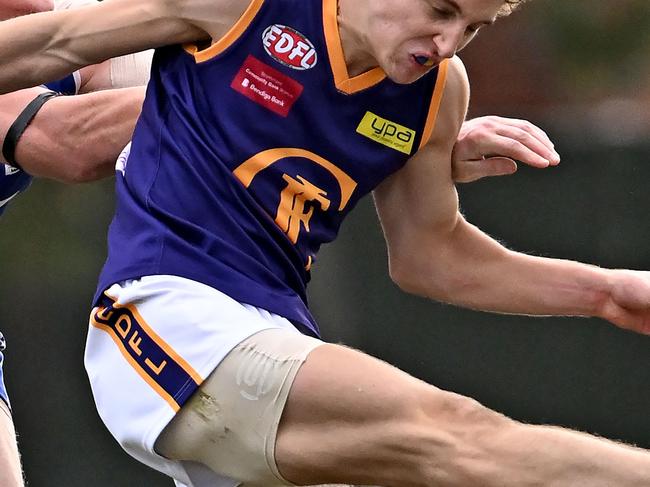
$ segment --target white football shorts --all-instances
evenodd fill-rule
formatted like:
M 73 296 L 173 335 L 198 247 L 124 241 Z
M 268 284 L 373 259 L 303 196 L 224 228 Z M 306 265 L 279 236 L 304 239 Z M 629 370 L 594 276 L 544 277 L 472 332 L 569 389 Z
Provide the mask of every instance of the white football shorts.
M 212 287 L 190 280 L 173 276 L 149 276 L 111 286 L 106 292 L 106 303 L 92 311 L 85 353 L 85 364 L 98 412 L 110 432 L 128 453 L 143 463 L 175 479 L 178 486 L 193 487 L 235 487 L 239 481 L 218 474 L 200 464 L 169 460 L 156 453 L 154 445 L 161 432 L 200 385 L 236 346 L 258 332 L 270 329 L 280 329 L 301 334 L 287 319 L 250 305 L 240 303 Z

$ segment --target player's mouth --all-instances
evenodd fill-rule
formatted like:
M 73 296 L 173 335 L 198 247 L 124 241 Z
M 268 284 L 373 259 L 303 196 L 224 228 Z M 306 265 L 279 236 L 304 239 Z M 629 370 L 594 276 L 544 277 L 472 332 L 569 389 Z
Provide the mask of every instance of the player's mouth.
M 431 67 L 435 66 L 435 62 L 434 62 L 433 58 L 430 57 L 425 55 L 413 55 L 413 58 L 416 63 L 424 67 Z

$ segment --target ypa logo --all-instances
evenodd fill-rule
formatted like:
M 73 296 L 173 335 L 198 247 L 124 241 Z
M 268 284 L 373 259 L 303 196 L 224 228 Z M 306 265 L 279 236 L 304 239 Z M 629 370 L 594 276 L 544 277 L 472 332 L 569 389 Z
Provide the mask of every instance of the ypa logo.
M 416 133 L 415 131 L 377 115 L 368 111 L 363 118 L 356 131 L 360 134 L 376 142 L 406 154 L 411 154 Z
M 313 68 L 317 63 L 317 53 L 312 43 L 304 35 L 292 28 L 279 24 L 269 26 L 263 33 L 262 39 L 265 50 L 273 59 L 282 64 L 296 70 L 305 70 Z

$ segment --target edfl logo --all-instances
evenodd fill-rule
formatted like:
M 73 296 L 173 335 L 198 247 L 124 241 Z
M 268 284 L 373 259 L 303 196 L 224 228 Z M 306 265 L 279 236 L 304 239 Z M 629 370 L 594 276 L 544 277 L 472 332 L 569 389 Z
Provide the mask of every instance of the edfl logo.
M 269 26 L 263 33 L 262 36 L 263 45 L 267 53 L 270 56 L 279 63 L 296 70 L 305 70 L 313 68 L 317 63 L 317 53 L 312 43 L 304 35 L 292 28 L 279 24 Z

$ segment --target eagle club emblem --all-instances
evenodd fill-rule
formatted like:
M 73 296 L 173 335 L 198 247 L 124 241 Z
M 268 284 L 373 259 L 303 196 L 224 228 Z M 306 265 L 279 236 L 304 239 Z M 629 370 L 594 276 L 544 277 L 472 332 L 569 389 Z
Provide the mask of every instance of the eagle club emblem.
M 266 28 L 262 35 L 262 40 L 264 48 L 268 55 L 280 64 L 296 70 L 307 70 L 312 68 L 317 65 L 318 59 L 316 49 L 310 40 L 305 36 L 293 28 L 279 24 L 275 24 Z

